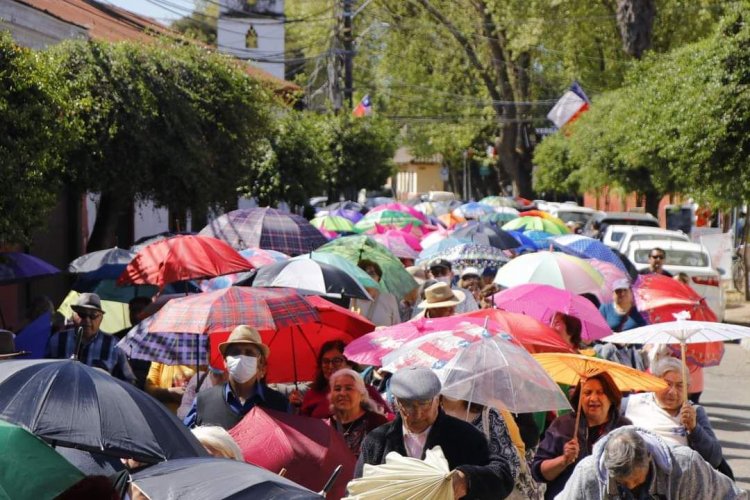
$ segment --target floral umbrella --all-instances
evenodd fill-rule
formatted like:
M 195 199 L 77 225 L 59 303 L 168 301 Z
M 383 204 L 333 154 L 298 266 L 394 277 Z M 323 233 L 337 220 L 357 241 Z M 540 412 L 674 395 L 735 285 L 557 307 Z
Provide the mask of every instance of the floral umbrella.
M 445 259 L 452 263 L 453 272 L 458 275 L 465 267 L 474 267 L 480 269 L 489 268 L 498 268 L 511 260 L 502 250 L 489 246 L 473 243 L 462 243 L 446 250 L 435 254 L 428 260 L 437 259 Z M 427 261 L 420 258 L 419 263 L 426 263 Z

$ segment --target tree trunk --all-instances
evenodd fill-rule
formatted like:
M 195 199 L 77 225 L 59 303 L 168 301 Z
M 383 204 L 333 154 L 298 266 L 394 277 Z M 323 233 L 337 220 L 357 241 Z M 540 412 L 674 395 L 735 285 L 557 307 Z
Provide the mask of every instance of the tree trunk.
M 653 21 L 656 14 L 656 10 L 654 0 L 619 0 L 617 7 L 617 23 L 619 27 L 624 50 L 637 59 L 641 59 L 644 51 L 651 47 L 653 28 Z
M 654 192 L 644 192 L 645 200 L 645 208 L 647 212 L 653 215 L 658 218 L 659 214 L 658 212 L 661 199 L 664 195 L 662 193 Z
M 116 245 L 117 239 L 118 222 L 121 215 L 128 210 L 128 201 L 112 193 L 101 193 L 94 226 L 86 248 L 87 252 L 110 248 Z
M 530 199 L 534 198 L 532 183 L 532 170 L 531 153 L 527 147 L 523 144 L 523 139 L 520 135 L 521 128 L 515 124 L 506 124 L 502 131 L 499 146 L 499 151 L 500 163 L 503 169 L 511 179 L 513 190 L 513 195 Z

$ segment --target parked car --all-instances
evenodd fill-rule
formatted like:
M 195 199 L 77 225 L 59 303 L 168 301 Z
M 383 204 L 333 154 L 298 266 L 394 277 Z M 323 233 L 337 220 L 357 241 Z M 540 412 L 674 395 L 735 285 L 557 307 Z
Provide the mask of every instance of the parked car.
M 594 214 L 589 220 L 583 230 L 584 235 L 598 238 L 604 243 L 615 249 L 617 242 L 613 240 L 605 241 L 604 238 L 607 228 L 612 225 L 625 225 L 642 226 L 659 227 L 658 220 L 652 215 L 647 213 L 629 212 L 600 212 Z
M 657 247 L 665 250 L 666 256 L 663 268 L 674 275 L 683 272 L 690 278 L 690 286 L 700 295 L 705 298 L 707 303 L 716 315 L 719 321 L 723 321 L 725 310 L 725 300 L 724 291 L 721 285 L 721 276 L 727 271 L 720 269 L 715 269 L 712 264 L 710 255 L 706 248 L 698 243 L 670 240 L 647 240 L 631 242 L 628 249 L 627 256 L 639 271 L 648 267 L 649 256 L 652 249 Z
M 567 224 L 568 223 L 574 223 L 582 227 L 584 227 L 588 222 L 597 212 L 596 210 L 591 208 L 578 206 L 577 204 L 570 202 L 566 202 L 562 203 L 546 203 L 544 210 L 557 217 Z
M 690 238 L 683 231 L 669 230 L 660 228 L 645 226 L 617 225 L 612 225 L 607 228 L 607 232 L 611 233 L 608 238 L 613 242 L 617 244 L 616 249 L 627 255 L 628 248 L 631 243 L 636 241 L 657 240 L 684 241 L 690 241 Z

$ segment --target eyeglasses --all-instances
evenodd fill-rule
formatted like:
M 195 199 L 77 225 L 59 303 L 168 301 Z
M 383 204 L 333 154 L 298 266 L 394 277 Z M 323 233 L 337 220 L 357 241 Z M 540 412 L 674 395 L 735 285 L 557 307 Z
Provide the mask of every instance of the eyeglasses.
M 398 410 L 404 413 L 408 414 L 412 414 L 430 409 L 435 399 L 430 399 L 428 400 L 396 400 L 396 406 Z
M 346 362 L 346 358 L 342 356 L 336 356 L 338 357 L 330 358 L 322 358 L 321 360 L 321 364 L 324 365 L 341 366 Z
M 665 257 L 665 255 L 661 254 L 657 255 L 650 255 L 650 258 L 655 259 L 663 260 Z
M 77 312 L 78 316 L 83 320 L 84 319 L 90 319 L 94 320 L 99 318 L 102 314 L 95 312 Z

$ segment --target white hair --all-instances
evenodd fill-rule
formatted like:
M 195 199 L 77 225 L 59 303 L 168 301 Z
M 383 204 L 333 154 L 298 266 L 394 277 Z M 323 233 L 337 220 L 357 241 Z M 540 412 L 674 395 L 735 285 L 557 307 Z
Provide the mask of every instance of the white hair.
M 667 373 L 667 372 L 674 371 L 681 375 L 682 373 L 682 364 L 680 360 L 671 356 L 667 356 L 658 359 L 654 364 L 651 370 L 652 374 L 658 377 L 661 377 Z
M 217 456 L 236 460 L 244 463 L 243 454 L 238 445 L 229 433 L 224 428 L 217 426 L 199 426 L 192 429 L 194 435 L 212 456 Z
M 612 434 L 606 443 L 602 463 L 609 472 L 611 476 L 618 480 L 629 476 L 636 470 L 648 466 L 650 461 L 650 455 L 646 442 L 632 426 L 628 428 L 622 428 Z
M 335 379 L 345 376 L 352 378 L 354 382 L 355 389 L 360 393 L 362 397 L 360 405 L 363 409 L 380 413 L 373 401 L 371 400 L 363 379 L 360 374 L 353 370 L 348 368 L 342 368 L 332 374 L 329 379 L 329 393 L 328 397 L 330 402 L 331 397 L 331 393 L 335 384 Z M 331 409 L 333 412 L 333 405 L 331 402 Z

